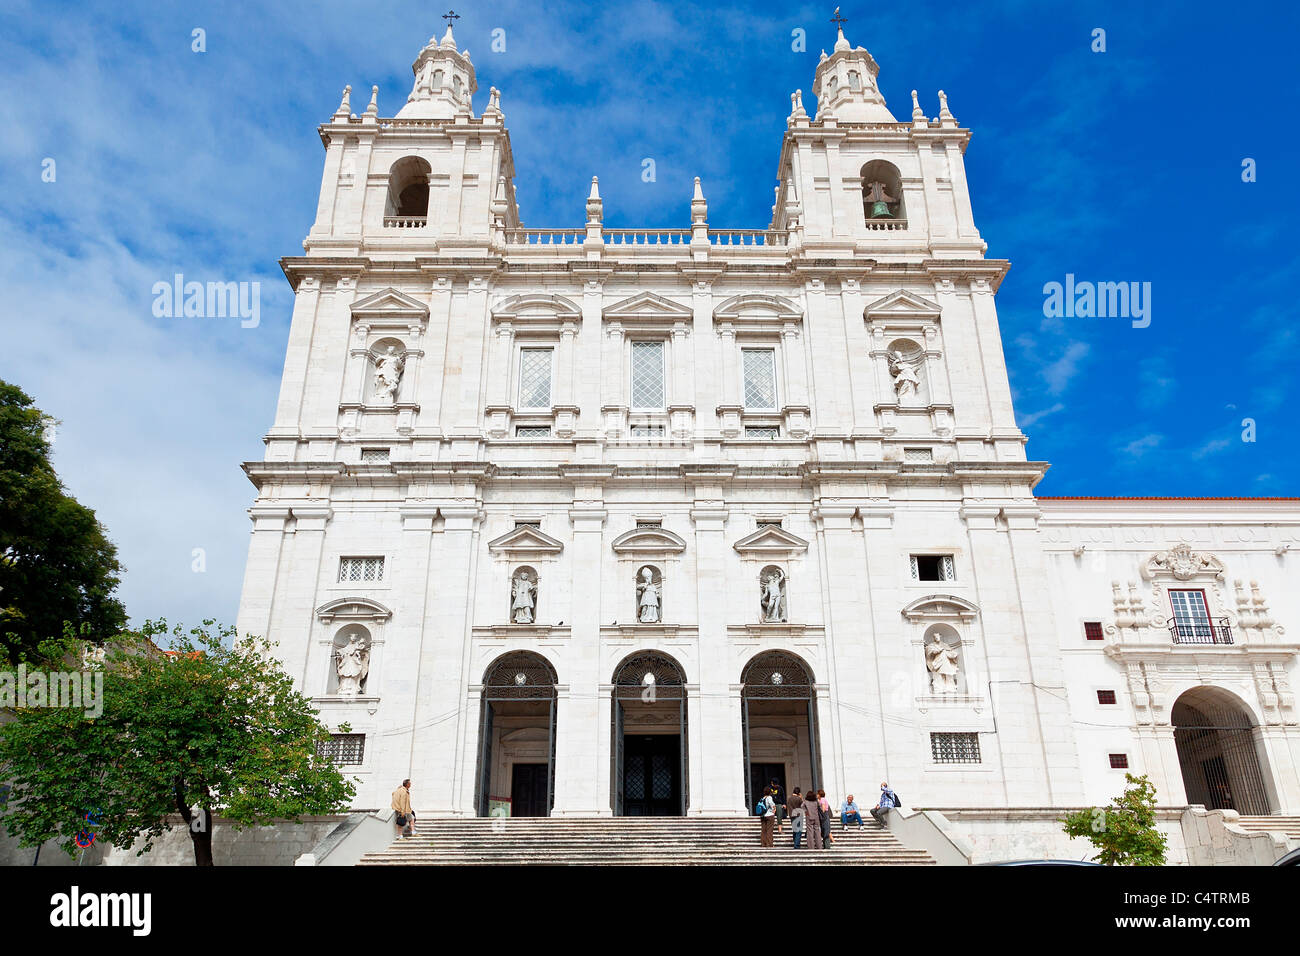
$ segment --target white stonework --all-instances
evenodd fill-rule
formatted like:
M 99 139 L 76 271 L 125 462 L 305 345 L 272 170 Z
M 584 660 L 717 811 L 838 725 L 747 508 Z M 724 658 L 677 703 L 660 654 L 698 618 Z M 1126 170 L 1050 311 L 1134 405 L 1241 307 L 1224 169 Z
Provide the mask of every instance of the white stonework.
M 326 153 L 318 210 L 301 254 L 281 261 L 296 294 L 280 395 L 264 459 L 244 466 L 257 491 L 238 628 L 276 639 L 286 667 L 329 724 L 365 737 L 356 807 L 384 807 L 396 782 L 412 777 L 421 815 L 482 813 L 514 795 L 516 812 L 745 814 L 752 802 L 745 764 L 870 805 L 885 778 L 914 806 L 1035 812 L 1107 801 L 1123 786 L 1112 753 L 1153 778 L 1164 806 L 1187 803 L 1171 719 L 1177 699 L 1236 705 L 1248 716 L 1270 811 L 1300 813 L 1300 735 L 1294 703 L 1300 612 L 1295 586 L 1300 510 L 1296 500 L 1039 500 L 1032 492 L 1048 465 L 1028 459 L 1014 415 L 994 299 L 1009 262 L 990 258 L 973 220 L 962 158 L 970 136 L 947 111 L 897 122 L 877 89 L 875 59 L 843 38 L 816 68 L 817 116 L 795 95 L 780 149 L 777 202 L 766 230 L 713 230 L 698 179 L 688 229 L 606 229 L 596 181 L 578 228 L 527 229 L 518 217 L 512 151 L 498 92 L 474 115 L 475 68 L 450 33 L 419 52 L 411 96 L 392 119 L 340 109 L 319 131 Z M 1174 643 L 1170 591 L 1205 590 L 1212 643 Z M 353 640 L 369 649 L 365 683 L 338 685 L 337 650 Z M 957 674 L 932 683 L 924 646 L 937 638 L 952 648 Z M 656 589 L 657 614 L 642 613 L 645 571 Z M 1100 622 L 1103 640 L 1086 640 L 1085 622 Z M 938 762 L 931 744 L 970 762 Z M 890 199 L 863 203 L 872 182 Z M 783 596 L 764 596 L 770 574 Z

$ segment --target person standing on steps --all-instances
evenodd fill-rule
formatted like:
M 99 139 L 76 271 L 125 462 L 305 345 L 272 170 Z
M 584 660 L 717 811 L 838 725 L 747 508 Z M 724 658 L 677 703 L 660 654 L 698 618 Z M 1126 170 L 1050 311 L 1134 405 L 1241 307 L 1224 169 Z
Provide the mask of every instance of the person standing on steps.
M 793 845 L 796 850 L 802 848 L 802 840 L 806 831 L 806 822 L 807 812 L 800 798 L 789 812 L 793 836 Z M 792 799 L 798 799 L 798 787 L 796 789 Z
M 399 839 L 413 836 L 415 815 L 412 809 L 410 799 L 410 779 L 408 778 L 393 792 L 391 805 L 395 813 L 394 821 Z
M 832 810 L 824 789 L 817 789 L 817 800 L 820 812 L 820 818 L 822 849 L 828 849 L 835 842 L 831 829 L 831 818 Z
M 821 836 L 821 815 L 819 803 L 816 795 L 817 791 L 809 786 L 802 804 L 805 810 L 805 818 L 807 841 L 807 846 L 814 850 L 823 848 Z
M 775 833 L 782 833 L 782 817 L 786 800 L 783 789 L 776 778 L 772 778 L 766 791 L 767 795 L 771 796 L 776 807 L 776 824 Z
M 900 806 L 899 798 L 886 782 L 881 782 L 881 798 L 877 806 L 871 809 L 871 815 L 880 825 L 885 826 L 885 817 L 889 809 Z
M 774 842 L 773 836 L 776 823 L 776 804 L 770 793 L 765 793 L 760 802 L 762 827 L 760 841 L 760 845 L 764 847 L 774 847 Z

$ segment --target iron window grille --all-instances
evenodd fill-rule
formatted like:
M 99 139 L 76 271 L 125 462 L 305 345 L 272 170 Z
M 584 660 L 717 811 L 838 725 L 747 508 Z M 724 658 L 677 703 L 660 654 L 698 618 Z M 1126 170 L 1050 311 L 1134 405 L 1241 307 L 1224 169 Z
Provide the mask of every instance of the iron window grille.
M 341 557 L 340 561 L 338 582 L 343 583 L 375 583 L 383 580 L 384 565 L 385 557 L 377 556 L 367 556 L 363 557 Z
M 1104 636 L 1102 623 L 1095 621 L 1084 622 L 1085 640 L 1103 640 Z
M 631 342 L 631 407 L 639 409 L 662 409 L 665 405 L 665 350 L 663 342 L 651 341 Z
M 920 463 L 933 463 L 934 459 L 933 449 L 928 448 L 904 448 L 904 458 L 905 462 Z
M 330 739 L 326 741 L 321 741 L 318 745 L 318 755 L 340 765 L 351 766 L 361 765 L 364 759 L 365 739 L 365 734 L 331 734 Z
M 370 462 L 387 463 L 390 459 L 390 448 L 363 448 L 361 452 L 361 462 Z
M 978 733 L 930 733 L 933 762 L 946 764 L 969 763 L 977 764 L 981 762 Z
M 1115 690 L 1097 690 L 1097 695 L 1098 703 L 1102 705 L 1113 705 L 1117 703 L 1117 698 Z
M 771 440 L 780 438 L 780 429 L 776 426 L 745 426 L 745 438 L 753 440 Z
M 1119 753 L 1113 753 L 1109 755 L 1109 761 L 1111 769 L 1128 769 L 1129 763 L 1127 754 Z
M 742 349 L 742 361 L 744 381 L 744 403 L 746 409 L 772 410 L 777 407 L 775 364 L 774 349 Z
M 631 438 L 649 438 L 662 437 L 666 434 L 664 425 L 643 425 L 632 425 L 630 429 Z
M 550 426 L 523 425 L 515 427 L 515 438 L 549 438 L 551 433 Z

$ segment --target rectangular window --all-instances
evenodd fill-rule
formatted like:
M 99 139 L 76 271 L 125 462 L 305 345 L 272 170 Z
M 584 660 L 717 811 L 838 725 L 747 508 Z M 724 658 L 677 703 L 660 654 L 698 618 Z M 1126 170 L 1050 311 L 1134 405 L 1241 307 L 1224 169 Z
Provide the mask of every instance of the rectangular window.
M 638 529 L 643 528 L 662 528 L 662 519 L 639 519 L 635 522 Z
M 631 407 L 639 409 L 662 409 L 665 405 L 665 348 L 663 342 L 642 342 L 631 342 Z
M 981 763 L 978 733 L 931 733 L 932 759 L 937 763 Z
M 385 559 L 381 556 L 364 556 L 356 557 L 348 556 L 340 558 L 339 576 L 337 580 L 341 583 L 375 583 L 383 580 L 384 565 Z
M 950 581 L 955 580 L 955 567 L 952 555 L 912 555 L 911 560 L 911 575 L 913 580 L 922 581 Z
M 517 520 L 514 524 L 515 529 L 526 528 L 532 528 L 538 530 L 541 528 L 541 522 L 538 520 Z
M 1113 753 L 1109 755 L 1109 761 L 1111 769 L 1128 769 L 1129 765 L 1127 754 L 1121 753 Z
M 632 425 L 630 429 L 631 438 L 662 438 L 665 434 L 665 427 L 662 425 Z
M 1200 590 L 1172 590 L 1168 591 L 1171 602 L 1175 640 L 1179 643 L 1215 643 L 1214 630 L 1210 620 L 1204 592 Z
M 934 459 L 933 454 L 933 450 L 929 448 L 904 448 L 904 458 L 905 462 L 916 463 L 933 463 Z
M 363 764 L 365 739 L 365 734 L 332 734 L 329 740 L 318 744 L 318 755 L 340 765 L 354 766 Z
M 519 407 L 524 409 L 547 408 L 551 407 L 551 390 L 552 348 L 522 348 L 520 352 Z
M 1085 636 L 1086 640 L 1104 640 L 1104 634 L 1101 622 L 1092 621 L 1084 622 Z
M 776 378 L 775 369 L 775 354 L 773 349 L 742 349 L 742 363 L 744 382 L 744 404 L 746 409 L 755 410 L 771 410 L 777 408 Z
M 745 438 L 752 440 L 773 440 L 780 438 L 780 429 L 776 426 L 745 426 Z
M 361 461 L 364 463 L 370 462 L 385 463 L 390 460 L 390 448 L 363 448 L 361 451 Z
M 1097 695 L 1098 703 L 1102 705 L 1114 705 L 1117 703 L 1116 692 L 1113 690 L 1103 690 L 1097 690 Z
M 549 438 L 551 433 L 550 426 L 528 426 L 523 425 L 515 427 L 515 438 Z

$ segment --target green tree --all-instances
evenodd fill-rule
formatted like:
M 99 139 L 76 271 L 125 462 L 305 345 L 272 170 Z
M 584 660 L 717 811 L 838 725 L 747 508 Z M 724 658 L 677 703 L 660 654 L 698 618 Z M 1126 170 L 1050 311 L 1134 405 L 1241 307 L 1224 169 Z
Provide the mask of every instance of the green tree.
M 1109 807 L 1084 809 L 1067 814 L 1060 820 L 1068 837 L 1086 837 L 1099 851 L 1095 859 L 1105 865 L 1129 865 L 1148 866 L 1165 865 L 1167 838 L 1156 829 L 1155 789 L 1146 776 L 1136 776 L 1126 773 L 1126 787 L 1123 793 L 1114 799 Z
M 0 728 L 0 779 L 10 781 L 9 812 L 0 822 L 27 847 L 55 839 L 71 855 L 91 813 L 96 841 L 126 849 L 144 835 L 143 854 L 172 823 L 168 816 L 179 813 L 192 837 L 196 865 L 212 866 L 213 814 L 218 814 L 236 829 L 345 810 L 356 789 L 316 748 L 329 735 L 307 698 L 297 692 L 264 638 L 238 638 L 234 631 L 205 621 L 201 628 L 171 631 L 171 650 L 160 651 L 152 638 L 167 634 L 166 622 L 148 622 L 140 634 L 124 635 L 110 642 L 103 668 L 103 714 L 95 718 L 73 708 L 22 708 Z
M 53 421 L 36 408 L 32 399 L 16 386 L 0 381 L 0 659 L 38 659 L 37 644 L 62 634 L 66 622 L 87 626 L 98 641 L 118 632 L 127 623 L 123 604 L 113 596 L 122 570 L 114 547 L 94 513 L 67 494 L 51 463 L 47 426 Z

